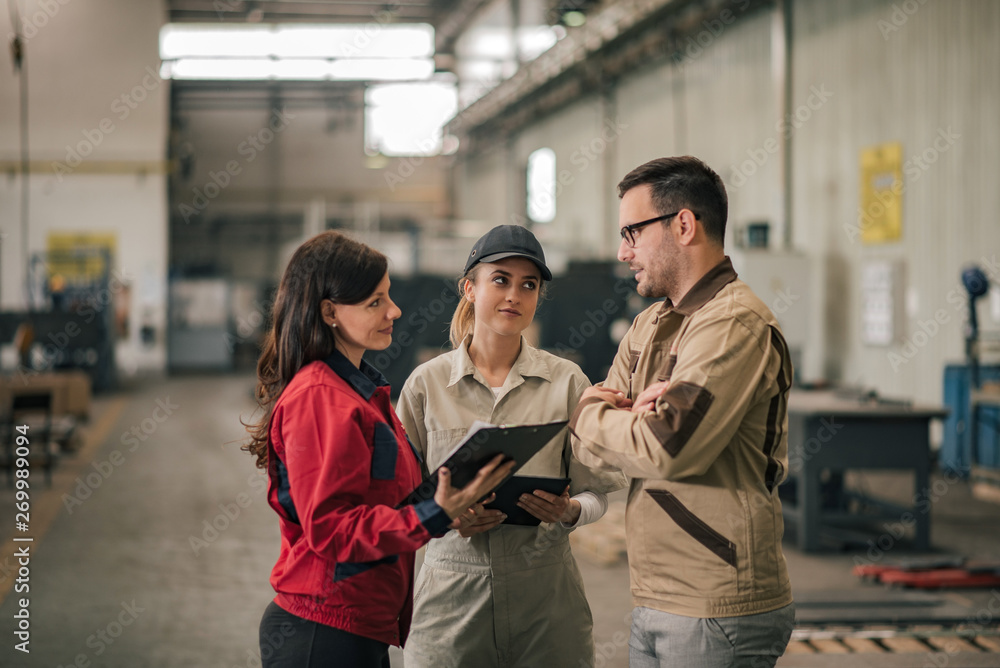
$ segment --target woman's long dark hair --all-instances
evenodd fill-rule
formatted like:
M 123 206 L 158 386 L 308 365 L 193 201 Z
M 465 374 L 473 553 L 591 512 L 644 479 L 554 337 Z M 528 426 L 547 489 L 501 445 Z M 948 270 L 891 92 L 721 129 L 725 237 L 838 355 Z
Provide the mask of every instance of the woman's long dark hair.
M 368 246 L 334 231 L 328 231 L 310 238 L 295 251 L 285 271 L 275 297 L 272 313 L 272 324 L 264 340 L 257 368 L 256 400 L 263 414 L 257 422 L 244 423 L 251 438 L 242 448 L 257 457 L 256 467 L 267 468 L 270 422 L 275 402 L 298 371 L 311 362 L 324 359 L 333 353 L 335 339 L 331 328 L 322 320 L 321 300 L 328 299 L 337 304 L 357 304 L 372 294 L 386 274 L 388 263 L 384 255 Z

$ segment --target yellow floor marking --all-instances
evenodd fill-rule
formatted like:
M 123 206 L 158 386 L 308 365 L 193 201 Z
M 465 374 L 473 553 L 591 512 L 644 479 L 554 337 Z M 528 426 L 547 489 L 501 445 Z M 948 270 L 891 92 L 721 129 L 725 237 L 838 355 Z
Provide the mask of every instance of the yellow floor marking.
M 981 652 L 981 649 L 964 639 L 957 637 L 929 637 L 925 640 L 934 647 L 944 651 L 949 654 L 961 652 Z
M 873 640 L 866 638 L 845 638 L 841 641 L 855 653 L 886 653 L 886 649 Z
M 1000 637 L 992 636 L 977 636 L 975 640 L 979 645 L 987 650 L 987 651 L 1000 653 Z
M 786 650 L 786 654 L 809 654 L 816 653 L 816 651 L 807 641 L 790 641 Z
M 926 653 L 932 651 L 930 647 L 921 641 L 911 637 L 891 637 L 882 639 L 882 643 L 893 652 L 902 653 Z
M 110 400 L 106 410 L 87 432 L 85 441 L 74 457 L 59 462 L 52 474 L 52 484 L 50 488 L 39 487 L 36 481 L 43 478 L 39 472 L 31 476 L 30 536 L 32 542 L 14 541 L 13 538 L 29 537 L 16 534 L 6 538 L 4 543 L 0 545 L 0 606 L 15 583 L 19 566 L 18 561 L 14 556 L 18 549 L 29 545 L 31 555 L 35 554 L 42 539 L 63 506 L 62 497 L 69 493 L 83 469 L 90 464 L 100 446 L 106 442 L 109 432 L 118 420 L 129 400 L 123 396 Z
M 849 649 L 839 641 L 835 639 L 813 639 L 811 642 L 813 646 L 817 649 L 819 653 L 836 654 L 850 653 Z

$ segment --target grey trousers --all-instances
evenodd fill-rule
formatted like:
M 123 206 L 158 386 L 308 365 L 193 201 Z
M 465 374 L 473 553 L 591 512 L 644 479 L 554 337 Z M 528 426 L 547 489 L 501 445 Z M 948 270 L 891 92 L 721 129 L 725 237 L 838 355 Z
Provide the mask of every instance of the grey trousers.
M 794 605 L 790 604 L 775 611 L 747 616 L 702 619 L 676 615 L 643 607 L 633 608 L 630 641 L 630 668 L 773 668 L 777 659 L 784 653 L 794 627 Z

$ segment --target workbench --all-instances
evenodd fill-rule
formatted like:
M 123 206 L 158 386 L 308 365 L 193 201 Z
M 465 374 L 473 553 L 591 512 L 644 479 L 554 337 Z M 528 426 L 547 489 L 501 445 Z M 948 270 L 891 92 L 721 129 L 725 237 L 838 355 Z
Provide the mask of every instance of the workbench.
M 914 528 L 912 544 L 917 550 L 927 550 L 930 545 L 930 505 L 933 500 L 929 484 L 931 461 L 929 426 L 931 420 L 945 417 L 948 412 L 944 407 L 911 405 L 906 402 L 867 400 L 843 396 L 833 391 L 809 391 L 793 389 L 789 397 L 789 478 L 786 483 L 794 492 L 794 500 L 783 499 L 783 513 L 787 522 L 794 525 L 798 547 L 806 552 L 824 548 L 820 533 L 835 525 L 871 523 L 874 518 L 898 528 L 882 543 L 899 540 L 898 527 Z M 881 499 L 867 498 L 865 506 L 878 508 L 883 516 L 879 518 L 854 516 L 846 505 L 829 503 L 829 478 L 836 482 L 846 471 L 867 469 L 906 470 L 913 472 L 913 505 L 908 507 L 893 504 Z M 828 482 L 824 490 L 824 475 Z

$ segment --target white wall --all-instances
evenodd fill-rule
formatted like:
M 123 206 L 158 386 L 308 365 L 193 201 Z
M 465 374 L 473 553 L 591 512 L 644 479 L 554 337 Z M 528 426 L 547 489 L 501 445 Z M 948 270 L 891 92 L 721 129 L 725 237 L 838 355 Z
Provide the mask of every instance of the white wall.
M 46 250 L 48 233 L 68 231 L 117 234 L 116 272 L 130 280 L 130 337 L 118 345 L 118 363 L 126 372 L 164 368 L 167 258 L 165 149 L 168 121 L 168 84 L 159 80 L 158 32 L 166 16 L 159 1 L 101 0 L 26 0 L 19 3 L 26 21 L 26 69 L 29 83 L 30 217 L 27 238 L 27 255 Z M 8 175 L 0 180 L 0 235 L 0 308 L 24 309 L 23 288 L 26 262 L 21 222 L 21 182 L 16 170 L 19 157 L 19 79 L 14 75 L 9 49 L 0 53 L 0 161 Z M 139 327 L 151 324 L 156 330 L 156 344 L 146 347 L 139 342 Z M 89 153 L 78 164 L 71 151 Z M 10 30 L 5 11 L 2 33 L 6 36 Z
M 884 393 L 940 402 L 944 364 L 963 361 L 964 292 L 959 276 L 966 263 L 979 263 L 1000 283 L 1000 225 L 997 221 L 1000 193 L 996 184 L 1000 166 L 1000 46 L 995 39 L 1000 29 L 1000 4 L 973 0 L 891 2 L 800 0 L 795 10 L 794 100 L 804 97 L 811 86 L 825 86 L 833 97 L 796 133 L 794 147 L 793 213 L 796 239 L 813 250 L 826 266 L 824 285 L 828 336 L 826 367 L 844 382 L 876 387 Z M 901 142 L 903 149 L 902 239 L 889 243 L 866 246 L 859 238 L 859 155 L 862 149 L 886 142 Z M 902 321 L 895 343 L 887 347 L 865 345 L 861 339 L 861 269 L 870 260 L 891 260 L 902 266 L 901 305 Z M 980 328 L 1000 330 L 1000 321 L 981 306 Z
M 999 189 L 995 179 L 1000 170 L 1000 43 L 1000 4 L 975 0 L 943 2 L 883 0 L 797 0 L 793 4 L 791 111 L 799 116 L 790 125 L 779 102 L 780 81 L 772 71 L 773 17 L 769 9 L 739 16 L 720 30 L 695 33 L 696 44 L 679 59 L 659 62 L 619 80 L 600 106 L 590 95 L 522 130 L 487 156 L 464 156 L 458 185 L 458 216 L 505 222 L 519 210 L 501 197 L 510 179 L 522 177 L 510 169 L 538 146 L 555 148 L 560 169 L 567 164 L 567 151 L 597 138 L 603 121 L 614 118 L 622 130 L 600 161 L 560 192 L 553 229 L 557 243 L 579 238 L 576 255 L 613 257 L 615 237 L 606 222 L 616 220 L 614 184 L 630 169 L 653 157 L 689 153 L 702 158 L 725 179 L 730 197 L 729 249 L 737 228 L 759 219 L 771 222 L 771 247 L 780 248 L 783 238 L 781 160 L 776 141 L 787 137 L 792 147 L 789 250 L 805 253 L 812 262 L 812 292 L 793 296 L 786 308 L 806 310 L 817 334 L 815 346 L 806 356 L 810 379 L 823 378 L 925 402 L 941 402 L 944 364 L 962 360 L 963 295 L 959 275 L 964 265 L 978 261 L 1000 283 Z M 897 242 L 867 247 L 845 230 L 857 226 L 859 202 L 859 153 L 865 146 L 900 140 L 910 169 L 903 201 L 903 238 Z M 861 344 L 859 272 L 868 259 L 898 260 L 904 266 L 901 305 L 904 318 L 898 341 L 886 349 Z M 1000 329 L 1000 320 L 983 304 L 979 313 L 983 329 Z M 918 170 L 916 158 L 934 159 Z M 770 304 L 780 294 L 760 294 Z

